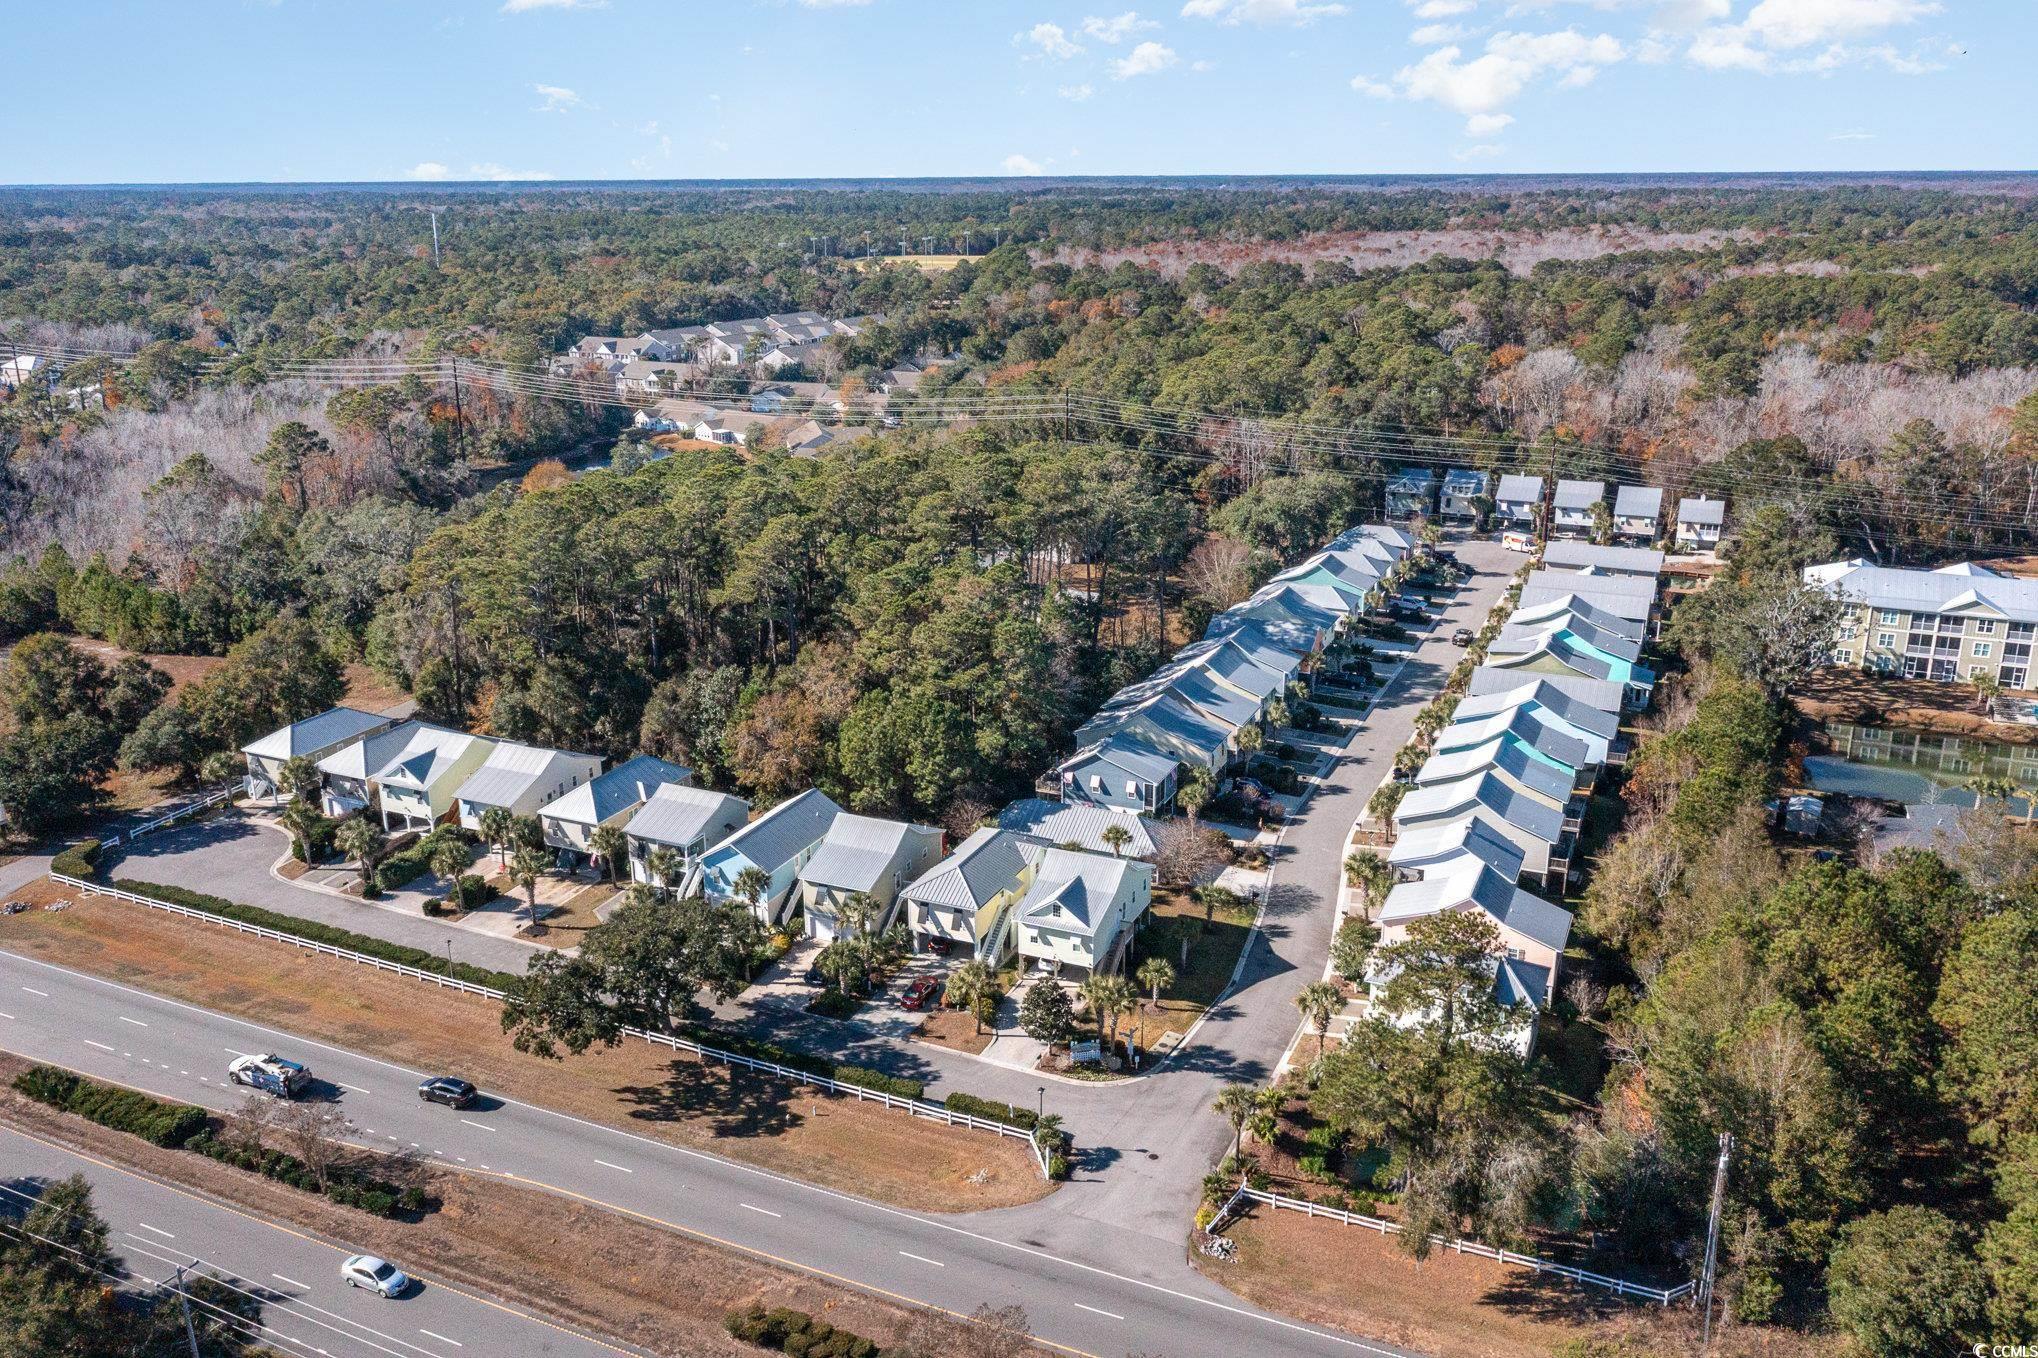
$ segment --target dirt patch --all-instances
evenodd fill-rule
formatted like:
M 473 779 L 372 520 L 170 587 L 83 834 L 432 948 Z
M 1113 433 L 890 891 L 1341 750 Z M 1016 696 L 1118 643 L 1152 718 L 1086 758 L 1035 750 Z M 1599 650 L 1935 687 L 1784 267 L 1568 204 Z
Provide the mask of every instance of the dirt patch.
M 1022 1142 L 923 1121 L 854 1099 L 830 1096 L 758 1075 L 710 1065 L 636 1041 L 553 1063 L 517 1053 L 503 1036 L 496 1004 L 290 947 L 98 896 L 76 901 L 70 909 L 0 918 L 0 947 L 141 987 L 155 993 L 304 1034 L 418 1069 L 452 1069 L 489 1090 L 896 1205 L 937 1212 L 970 1211 L 1030 1202 L 1050 1191 Z M 34 904 L 68 894 L 46 880 L 19 894 Z M 194 947 L 192 930 L 204 930 L 204 947 Z
M 1614 1299 L 1552 1277 L 1470 1256 L 1438 1253 L 1418 1265 L 1392 1241 L 1366 1229 L 1261 1208 L 1227 1230 L 1239 1249 L 1232 1263 L 1191 1256 L 1200 1271 L 1250 1301 L 1277 1312 L 1444 1358 L 1544 1358 L 1565 1341 L 1629 1337 L 1642 1352 L 1666 1355 L 1697 1351 L 1692 1314 L 1682 1307 L 1665 1312 Z M 1838 1347 L 1803 1334 L 1740 1329 L 1716 1337 L 1712 1353 L 1738 1358 L 1762 1354 L 1821 1354 Z
M 506 1298 L 542 1316 L 659 1353 L 745 1358 L 758 1350 L 734 1341 L 721 1327 L 726 1313 L 754 1302 L 800 1309 L 890 1346 L 911 1333 L 923 1343 L 939 1334 L 946 1342 L 927 1351 L 958 1352 L 966 1343 L 962 1326 L 635 1218 L 485 1176 L 432 1170 L 428 1188 L 442 1203 L 440 1210 L 416 1222 L 371 1220 L 378 1247 L 410 1268 Z M 0 1122 L 339 1243 L 359 1237 L 370 1217 L 188 1152 L 165 1150 L 35 1103 L 0 1088 Z M 27 1063 L 0 1057 L 0 1079 L 8 1080 Z
M 1991 721 L 1976 710 L 1975 694 L 1971 686 L 1881 676 L 1847 668 L 1834 667 L 1819 670 L 1791 696 L 1794 707 L 1809 719 L 1891 727 L 2019 745 L 2038 745 L 2038 727 Z
M 295 881 L 303 877 L 313 870 L 311 866 L 293 857 L 277 869 L 278 874 L 285 880 Z
M 356 663 L 348 665 L 345 671 L 346 691 L 342 699 L 343 705 L 374 713 L 382 713 L 407 701 L 409 696 L 383 675 L 366 665 Z
M 978 1031 L 979 1026 L 971 1015 L 959 1010 L 937 1007 L 925 1017 L 915 1035 L 916 1040 L 972 1054 L 979 1054 L 988 1048 L 996 1035 L 988 1028 Z

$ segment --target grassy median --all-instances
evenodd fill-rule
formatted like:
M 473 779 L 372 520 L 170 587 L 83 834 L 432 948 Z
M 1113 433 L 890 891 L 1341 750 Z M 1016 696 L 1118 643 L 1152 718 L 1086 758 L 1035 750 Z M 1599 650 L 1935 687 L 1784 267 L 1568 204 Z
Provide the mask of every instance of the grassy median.
M 1041 1180 L 1029 1149 L 1017 1140 L 952 1128 L 747 1072 L 734 1072 L 636 1041 L 555 1062 L 516 1053 L 502 1034 L 496 1004 L 361 966 L 103 897 L 87 897 L 61 912 L 34 911 L 0 919 L 0 947 L 424 1070 L 450 1070 L 489 1090 L 896 1205 L 937 1212 L 971 1211 L 1032 1202 L 1053 1189 Z M 41 882 L 17 895 L 38 904 L 72 894 Z

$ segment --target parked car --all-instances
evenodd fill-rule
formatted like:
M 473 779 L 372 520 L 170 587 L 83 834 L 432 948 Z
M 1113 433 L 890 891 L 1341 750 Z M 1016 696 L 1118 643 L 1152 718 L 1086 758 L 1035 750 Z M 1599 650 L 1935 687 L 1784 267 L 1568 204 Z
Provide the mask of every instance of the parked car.
M 939 956 L 947 956 L 951 954 L 954 942 L 944 937 L 938 936 L 929 936 L 925 943 L 926 950 L 930 953 Z
M 294 1099 L 304 1092 L 311 1082 L 311 1072 L 306 1066 L 273 1054 L 238 1056 L 227 1068 L 232 1083 L 264 1092 L 281 1099 Z
M 942 983 L 935 977 L 920 977 L 909 985 L 900 1000 L 901 1007 L 909 1011 L 919 1011 L 929 1006 L 942 988 Z
M 1453 632 L 1451 639 L 1452 644 L 1461 647 L 1471 645 L 1475 637 L 1474 631 L 1469 627 L 1460 627 Z
M 435 1076 L 425 1079 L 417 1088 L 421 1101 L 439 1103 L 454 1109 L 466 1108 L 474 1101 L 478 1092 L 473 1084 L 465 1080 L 449 1076 Z
M 411 1279 L 391 1263 L 374 1255 L 355 1255 L 347 1258 L 341 1265 L 341 1277 L 351 1287 L 366 1288 L 385 1298 L 399 1297 L 410 1288 Z

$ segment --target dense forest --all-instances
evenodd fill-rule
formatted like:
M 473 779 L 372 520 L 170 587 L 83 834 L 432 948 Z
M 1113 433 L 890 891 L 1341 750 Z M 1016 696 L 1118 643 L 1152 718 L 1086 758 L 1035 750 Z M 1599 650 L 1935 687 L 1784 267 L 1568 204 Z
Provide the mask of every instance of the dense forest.
M 1439 1210 L 1502 1238 L 1555 1224 L 1672 1271 L 1690 1262 L 1718 1133 L 1739 1141 L 1725 1249 L 1731 1313 L 1884 1336 L 1874 1353 L 1930 1347 L 1986 1318 L 2014 1335 L 2038 1322 L 2038 1043 L 2016 979 L 2038 943 L 2038 866 L 2025 839 L 1977 830 L 1951 855 L 1815 864 L 1781 855 L 1763 822 L 1789 715 L 1777 666 L 1804 665 L 1806 648 L 1764 648 L 1769 609 L 1807 561 L 1858 554 L 1933 563 L 1952 554 L 2026 553 L 2038 541 L 2038 202 L 1954 185 L 1056 186 L 1029 192 L 751 186 L 721 190 L 0 192 L 0 353 L 49 353 L 66 361 L 55 383 L 27 382 L 0 404 L 0 638 L 49 633 L 94 637 L 133 651 L 225 656 L 210 677 L 171 696 L 159 672 L 34 635 L 0 684 L 0 798 L 24 828 L 60 826 L 116 765 L 188 774 L 296 708 L 325 705 L 342 692 L 344 663 L 369 664 L 415 697 L 424 716 L 512 737 L 611 754 L 643 749 L 766 803 L 817 784 L 848 807 L 962 822 L 1025 790 L 1112 691 L 1288 561 L 1378 507 L 1387 468 L 1412 461 L 1642 480 L 1730 499 L 1733 526 L 1749 530 L 1719 583 L 1670 632 L 1673 676 L 1622 789 L 1623 829 L 1600 854 L 1579 916 L 1577 969 L 1534 1070 L 1381 1035 L 1407 1064 L 1385 1078 L 1355 1057 L 1326 1063 L 1322 1114 L 1351 1129 L 1391 1128 L 1428 1160 Z M 625 430 L 625 403 L 530 382 L 452 387 L 428 364 L 449 356 L 535 373 L 545 357 L 588 335 L 806 309 L 880 317 L 811 375 L 858 391 L 902 360 L 947 359 L 890 404 L 872 436 L 815 458 L 744 448 L 677 447 L 657 462 Z M 968 249 L 952 269 L 857 258 L 866 251 Z M 311 380 L 314 360 L 389 362 L 348 384 Z M 621 442 L 613 466 L 574 475 L 550 460 Z M 441 211 L 436 262 L 422 205 Z

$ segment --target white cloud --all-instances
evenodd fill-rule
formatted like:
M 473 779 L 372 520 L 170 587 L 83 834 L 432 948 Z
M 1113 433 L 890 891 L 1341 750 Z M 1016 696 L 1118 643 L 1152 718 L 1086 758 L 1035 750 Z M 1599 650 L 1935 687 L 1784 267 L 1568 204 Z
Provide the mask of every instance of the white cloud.
M 1655 27 L 1668 30 L 1687 31 L 1731 17 L 1732 0 L 1661 0 L 1651 17 Z
M 1467 136 L 1475 139 L 1490 137 L 1499 133 L 1515 121 L 1512 115 L 1501 113 L 1496 114 L 1475 114 L 1467 119 L 1465 132 Z
M 1828 135 L 1827 140 L 1835 142 L 1856 141 L 1867 141 L 1875 139 L 1876 134 L 1858 129 L 1845 130 Z
M 425 161 L 416 165 L 407 174 L 406 178 L 430 181 L 448 179 L 451 174 L 449 167 L 439 162 Z
M 1149 40 L 1138 44 L 1124 58 L 1115 60 L 1110 64 L 1114 79 L 1122 80 L 1159 73 L 1177 64 L 1179 59 L 1175 50 L 1159 42 Z
M 1396 97 L 1396 91 L 1393 86 L 1364 75 L 1357 75 L 1352 78 L 1350 84 L 1355 91 L 1373 98 L 1390 99 Z
M 1423 0 L 1412 8 L 1415 17 L 1423 19 L 1441 19 L 1463 14 L 1476 8 L 1476 0 Z
M 505 0 L 500 9 L 501 13 L 522 13 L 550 9 L 584 9 L 605 8 L 608 0 Z
M 1347 12 L 1345 4 L 1304 0 L 1187 0 L 1180 13 L 1182 17 L 1213 19 L 1229 24 L 1251 23 L 1255 24 L 1300 26 L 1309 24 L 1322 17 L 1341 15 Z
M 1155 29 L 1160 26 L 1157 22 L 1141 18 L 1136 11 L 1129 11 L 1109 19 L 1096 16 L 1086 17 L 1079 27 L 1083 35 L 1103 43 L 1114 45 L 1127 40 L 1135 33 Z
M 1043 175 L 1046 171 L 1046 166 L 1022 154 L 1015 153 L 1005 157 L 1002 163 L 1002 169 L 1007 175 L 1034 177 Z
M 1091 98 L 1094 93 L 1094 88 L 1088 82 L 1072 85 L 1063 85 L 1057 88 L 1057 95 L 1061 98 L 1076 102 L 1082 102 Z
M 545 112 L 564 112 L 581 104 L 582 100 L 576 92 L 568 88 L 543 84 L 533 84 L 532 89 L 545 101 L 534 111 Z
M 1217 62 L 1205 59 L 1199 59 L 1191 63 L 1191 72 L 1206 73 L 1217 69 Z
M 1395 83 L 1408 98 L 1435 101 L 1467 116 L 1494 113 L 1517 97 L 1539 76 L 1558 73 L 1566 84 L 1588 83 L 1599 67 L 1622 60 L 1626 53 L 1620 41 L 1609 35 L 1586 36 L 1572 29 L 1542 34 L 1503 32 L 1490 37 L 1482 54 L 1467 61 L 1456 45 L 1440 48 L 1396 73 Z
M 1933 0 L 1760 0 L 1741 25 L 1770 48 L 1787 49 L 1856 37 L 1939 13 L 1941 6 Z
M 1411 32 L 1408 39 L 1411 44 L 1423 46 L 1434 46 L 1458 42 L 1468 36 L 1468 30 L 1457 24 L 1437 23 L 1423 26 Z
M 1042 22 L 1025 32 L 1014 35 L 1015 44 L 1032 47 L 1040 55 L 1064 61 L 1080 54 L 1085 50 L 1069 39 L 1065 31 L 1059 25 L 1049 22 Z

